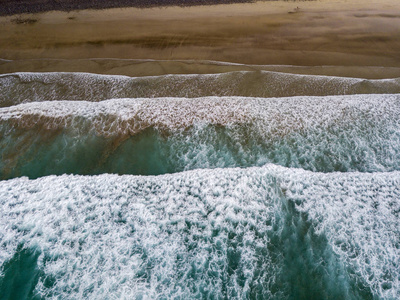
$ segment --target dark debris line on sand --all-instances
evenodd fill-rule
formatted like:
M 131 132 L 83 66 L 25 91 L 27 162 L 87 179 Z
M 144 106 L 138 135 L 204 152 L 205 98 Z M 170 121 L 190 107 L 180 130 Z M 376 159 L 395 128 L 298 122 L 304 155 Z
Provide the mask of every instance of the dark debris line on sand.
M 122 7 L 136 7 L 141 8 L 161 6 L 169 6 L 174 5 L 183 6 L 200 5 L 215 4 L 244 3 L 255 2 L 255 0 L 112 0 L 114 1 L 106 0 L 0 0 L 0 15 L 10 15 L 24 13 L 33 13 L 49 11 L 53 10 L 68 11 L 84 9 L 100 9 Z

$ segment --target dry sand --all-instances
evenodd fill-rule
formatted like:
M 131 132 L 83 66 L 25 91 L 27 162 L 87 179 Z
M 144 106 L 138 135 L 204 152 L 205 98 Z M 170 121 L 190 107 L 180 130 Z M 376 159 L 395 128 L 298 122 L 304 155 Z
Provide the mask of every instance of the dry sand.
M 120 8 L 100 10 L 85 10 L 69 12 L 52 12 L 0 17 L 0 58 L 11 60 L 0 62 L 0 73 L 19 71 L 93 71 L 99 73 L 116 73 L 116 68 L 124 68 L 125 75 L 136 75 L 126 66 L 133 65 L 137 66 L 137 62 L 128 61 L 105 67 L 90 58 L 154 59 L 161 60 L 201 60 L 224 61 L 245 64 L 310 66 L 306 68 L 296 68 L 298 73 L 331 73 L 338 75 L 377 78 L 400 77 L 400 0 L 321 0 L 317 1 L 279 1 L 205 6 L 154 8 Z M 149 74 L 168 73 L 168 69 L 161 72 L 159 63 L 156 69 L 150 69 Z M 327 71 L 312 66 L 336 66 Z M 207 73 L 207 63 L 203 63 L 202 67 Z M 283 69 L 290 70 L 286 67 L 274 67 Z

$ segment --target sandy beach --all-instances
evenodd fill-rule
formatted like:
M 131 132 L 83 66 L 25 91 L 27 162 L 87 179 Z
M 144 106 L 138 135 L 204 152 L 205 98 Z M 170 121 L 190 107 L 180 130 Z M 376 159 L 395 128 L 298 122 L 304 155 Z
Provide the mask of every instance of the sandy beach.
M 105 64 L 94 63 L 94 59 L 112 58 L 117 59 L 187 60 L 220 61 L 251 65 L 274 65 L 279 72 L 277 65 L 296 66 L 295 72 L 373 78 L 400 77 L 400 2 L 395 0 L 368 1 L 356 0 L 321 0 L 317 1 L 264 1 L 252 3 L 180 7 L 126 8 L 117 8 L 98 10 L 83 10 L 67 12 L 54 11 L 41 13 L 12 15 L 0 17 L 0 73 L 23 71 L 83 71 L 110 74 L 118 73 L 117 68 L 126 68 L 121 73 L 125 75 L 139 75 L 129 69 L 129 64 L 137 66 L 137 62 L 109 62 Z M 164 73 L 157 68 L 147 68 L 145 75 L 155 75 Z M 172 73 L 186 72 L 175 65 Z M 316 66 L 330 66 L 329 71 L 321 70 Z M 203 64 L 203 72 L 207 72 L 207 63 Z

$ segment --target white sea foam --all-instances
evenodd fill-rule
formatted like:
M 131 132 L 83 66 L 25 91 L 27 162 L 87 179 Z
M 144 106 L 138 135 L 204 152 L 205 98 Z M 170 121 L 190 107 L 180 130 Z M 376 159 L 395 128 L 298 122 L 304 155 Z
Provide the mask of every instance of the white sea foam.
M 226 167 L 260 165 L 270 162 L 289 167 L 299 167 L 315 171 L 361 171 L 370 172 L 400 170 L 400 94 L 388 95 L 358 95 L 344 96 L 268 98 L 216 97 L 193 98 L 116 99 L 99 102 L 73 101 L 54 101 L 24 104 L 0 109 L 0 144 L 2 151 L 2 172 L 10 177 L 24 175 L 17 167 L 40 158 L 51 169 L 57 166 L 53 164 L 64 159 L 71 162 L 65 166 L 82 165 L 76 161 L 75 149 L 98 149 L 96 153 L 106 159 L 117 149 L 121 159 L 127 159 L 133 155 L 142 155 L 138 148 L 134 154 L 128 146 L 120 147 L 130 136 L 138 134 L 149 128 L 155 129 L 147 143 L 150 149 L 158 151 L 155 160 L 160 159 L 159 164 L 176 166 L 168 172 L 201 168 Z M 107 169 L 103 172 L 132 173 L 137 174 L 138 170 L 134 169 Z M 93 137 L 103 137 L 108 145 L 97 144 Z M 15 140 L 19 146 L 19 156 L 15 155 Z M 56 174 L 75 171 L 68 168 Z M 151 148 L 159 142 L 160 149 Z M 29 175 L 32 167 L 27 166 Z M 32 153 L 39 154 L 32 159 Z
M 296 268 L 296 264 L 285 266 L 283 259 L 288 248 L 278 246 L 276 239 L 280 240 L 284 246 L 287 240 L 294 247 L 293 236 L 297 243 L 306 243 L 306 252 L 298 252 L 300 263 L 308 255 L 316 255 L 314 269 L 323 268 L 320 279 L 332 284 L 348 281 L 363 285 L 379 298 L 395 299 L 400 297 L 400 280 L 398 273 L 400 266 L 400 173 L 339 173 L 325 174 L 268 165 L 260 168 L 201 170 L 155 177 L 103 175 L 93 177 L 75 176 L 53 176 L 32 180 L 21 178 L 0 182 L 0 265 L 13 256 L 19 244 L 26 248 L 40 251 L 38 266 L 44 272 L 35 290 L 43 295 L 73 299 L 148 298 L 167 297 L 192 298 L 206 295 L 210 297 L 247 298 L 259 286 L 259 296 L 266 298 L 276 297 L 281 299 L 287 297 L 284 283 L 278 282 L 283 273 Z M 346 298 L 358 298 L 348 283 L 341 286 L 348 289 Z M 54 285 L 47 288 L 43 282 L 46 277 L 54 278 Z M 326 240 L 326 244 L 317 245 L 318 239 Z
M 354 126 L 364 126 L 368 124 L 375 126 L 383 122 L 391 123 L 394 131 L 398 127 L 400 120 L 400 94 L 391 95 L 366 95 L 307 97 L 303 96 L 284 98 L 254 98 L 230 97 L 178 98 L 159 98 L 113 99 L 97 103 L 82 101 L 53 101 L 38 103 L 29 103 L 0 109 L 0 122 L 12 122 L 13 126 L 27 128 L 39 125 L 49 129 L 73 127 L 79 127 L 83 121 L 87 121 L 90 127 L 105 135 L 134 133 L 150 126 L 162 129 L 175 129 L 184 128 L 197 124 L 214 124 L 218 125 L 241 124 L 252 124 L 267 136 L 273 133 L 279 136 L 283 136 L 294 131 L 304 131 L 309 129 Z
M 29 102 L 57 100 L 63 99 L 76 100 L 97 101 L 114 98 L 169 97 L 237 96 L 266 97 L 283 97 L 301 95 L 319 96 L 328 95 L 396 93 L 400 93 L 400 79 L 371 80 L 351 78 L 290 74 L 266 71 L 237 71 L 218 74 L 167 75 L 143 77 L 131 77 L 115 75 L 103 75 L 84 73 L 13 73 L 0 76 L 0 90 L 1 98 L 0 106 L 9 106 Z

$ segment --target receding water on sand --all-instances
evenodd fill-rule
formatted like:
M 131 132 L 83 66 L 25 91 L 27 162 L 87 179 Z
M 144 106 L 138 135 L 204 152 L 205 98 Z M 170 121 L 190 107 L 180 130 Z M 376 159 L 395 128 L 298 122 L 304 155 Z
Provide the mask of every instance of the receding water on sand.
M 5 74 L 21 72 L 28 70 L 35 70 L 35 72 L 88 72 L 97 74 L 112 75 L 122 75 L 134 77 L 149 76 L 158 76 L 172 74 L 213 74 L 243 71 L 267 71 L 293 74 L 316 75 L 357 78 L 374 79 L 381 79 L 396 78 L 400 77 L 400 67 L 364 66 L 308 66 L 286 65 L 252 65 L 204 60 L 164 60 L 142 59 L 109 59 L 105 58 L 87 59 L 41 59 L 28 59 L 12 60 L 0 59 L 0 74 Z

